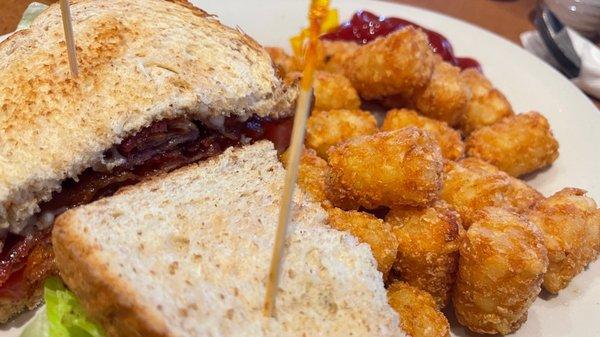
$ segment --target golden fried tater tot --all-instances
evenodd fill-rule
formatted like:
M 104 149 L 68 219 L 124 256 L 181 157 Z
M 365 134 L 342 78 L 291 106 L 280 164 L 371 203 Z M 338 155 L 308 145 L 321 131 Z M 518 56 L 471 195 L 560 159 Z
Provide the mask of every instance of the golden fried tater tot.
M 314 81 L 314 93 L 315 101 L 313 110 L 359 109 L 361 102 L 357 93 L 347 78 L 341 74 L 332 73 L 321 71 L 316 71 Z M 291 72 L 284 78 L 287 84 L 298 82 L 302 75 L 300 72 Z
M 514 115 L 511 105 L 501 92 L 494 88 L 488 79 L 478 71 L 474 69 L 467 69 L 461 72 L 461 76 L 471 91 L 471 97 L 468 103 L 466 112 L 462 116 L 459 125 L 464 135 L 468 135 L 475 130 L 485 126 L 491 125 L 506 117 Z
M 267 47 L 266 49 L 270 56 L 280 77 L 283 78 L 289 73 L 294 71 L 298 71 L 297 62 L 294 57 L 287 54 L 282 48 L 274 47 Z
M 306 138 L 305 142 L 307 146 L 315 150 L 320 157 L 327 158 L 327 150 L 332 146 L 354 137 L 364 135 L 369 135 L 377 132 L 377 123 L 373 115 L 367 111 L 342 109 L 340 110 L 318 111 L 313 111 L 307 122 Z
M 304 149 L 301 155 L 298 177 L 298 186 L 305 191 L 315 200 L 321 203 L 324 207 L 328 207 L 330 203 L 327 199 L 326 194 L 326 184 L 327 178 L 330 173 L 330 168 L 326 161 L 319 157 L 317 155 L 313 149 Z M 288 160 L 288 150 L 281 155 L 282 162 L 287 166 Z
M 440 60 L 435 66 L 430 80 L 425 89 L 417 92 L 412 101 L 414 106 L 419 112 L 428 117 L 446 122 L 448 125 L 453 126 L 457 125 L 461 117 L 465 113 L 470 96 L 470 90 L 460 75 L 460 69 L 446 62 Z
M 543 287 L 551 293 L 556 293 L 567 286 L 572 279 L 583 270 L 585 266 L 597 257 L 600 240 L 600 220 L 597 216 L 597 206 L 593 199 L 586 196 L 584 190 L 573 188 L 565 188 L 537 204 L 534 209 L 528 215 L 531 220 L 539 226 L 544 234 L 545 244 L 548 250 L 549 262 L 548 270 L 544 277 Z
M 540 292 L 543 277 L 548 265 L 547 251 L 544 245 L 543 236 L 539 228 L 524 217 L 503 209 L 490 207 L 478 212 L 478 218 L 467 231 L 460 247 L 459 269 L 453 299 L 454 308 L 459 322 L 473 331 L 481 333 L 496 333 L 507 334 L 518 329 L 527 318 L 527 310 Z
M 326 186 L 326 196 L 333 206 L 337 207 L 344 210 L 358 210 L 362 207 L 359 201 L 354 198 L 354 194 L 352 194 L 345 190 L 341 188 L 331 174 L 327 177 Z
M 398 313 L 401 318 L 400 325 L 403 331 L 412 337 L 450 337 L 450 328 L 449 323 L 446 318 L 436 307 L 436 303 L 430 294 L 407 284 L 407 283 L 398 281 L 391 284 L 388 288 L 388 301 L 391 307 Z
M 333 185 L 338 190 L 345 191 L 349 197 L 368 209 L 374 209 L 381 206 L 396 207 L 407 205 L 417 206 L 426 205 L 438 197 L 442 184 L 443 161 L 440 148 L 429 132 L 415 127 L 408 127 L 403 129 L 387 132 L 381 132 L 374 135 L 357 137 L 333 147 L 328 151 L 329 163 L 332 168 L 332 175 Z
M 415 110 L 403 109 L 393 109 L 388 112 L 383 122 L 381 129 L 384 131 L 389 131 L 411 126 L 415 126 L 429 131 L 434 138 L 439 142 L 443 155 L 446 159 L 455 160 L 463 157 L 465 149 L 460 133 L 450 127 L 444 122 L 421 116 Z
M 319 55 L 316 66 L 316 69 L 332 73 L 345 75 L 345 65 L 349 57 L 361 46 L 356 43 L 347 41 L 326 41 L 321 41 L 322 51 Z M 287 54 L 282 48 L 274 47 L 268 47 L 266 48 L 272 59 L 281 78 L 293 72 L 301 72 L 303 68 L 302 60 L 297 56 Z
M 423 208 L 395 208 L 390 210 L 384 220 L 390 224 L 399 242 L 398 255 L 393 267 L 394 273 L 398 275 L 400 279 L 415 287 L 428 292 L 434 297 L 438 308 L 443 308 L 448 302 L 455 279 L 458 265 L 458 251 L 460 240 L 464 232 L 458 213 L 445 202 L 440 200 L 435 202 L 431 207 Z
M 476 158 L 465 158 L 458 162 L 445 161 L 444 187 L 441 193 L 441 197 L 455 208 L 460 215 L 464 227 L 468 228 L 473 221 L 475 212 L 488 206 L 501 207 L 519 213 L 527 212 L 536 202 L 544 198 L 540 193 L 522 181 L 499 170 L 492 165 Z
M 329 218 L 328 219 L 330 226 L 341 231 L 347 231 L 356 237 L 360 242 L 367 243 L 371 248 L 374 257 L 378 264 L 378 269 L 382 274 L 385 280 L 396 258 L 398 242 L 392 230 L 390 225 L 370 214 L 357 211 L 346 211 L 336 208 L 330 208 L 328 211 Z
M 330 41 L 326 40 L 321 42 L 323 52 L 322 55 L 322 59 L 317 62 L 317 69 L 326 71 L 332 73 L 345 74 L 345 65 L 347 61 L 360 46 L 359 44 L 347 41 Z
M 344 75 L 319 71 L 315 75 L 314 87 L 315 103 L 314 110 L 352 109 L 359 109 L 361 102 L 356 91 L 352 86 L 350 82 Z
M 535 171 L 551 164 L 558 156 L 558 143 L 551 131 L 547 119 L 537 112 L 529 112 L 506 118 L 490 126 L 480 128 L 472 133 L 466 140 L 467 152 L 469 156 L 480 158 L 494 165 L 507 173 L 516 177 Z
M 363 99 L 376 99 L 394 95 L 402 95 L 406 97 L 412 97 L 416 91 L 426 86 L 431 76 L 435 60 L 434 54 L 429 47 L 427 37 L 422 31 L 411 26 L 407 27 L 383 37 L 377 39 L 370 43 L 360 47 L 348 58 L 346 65 L 346 74 Z

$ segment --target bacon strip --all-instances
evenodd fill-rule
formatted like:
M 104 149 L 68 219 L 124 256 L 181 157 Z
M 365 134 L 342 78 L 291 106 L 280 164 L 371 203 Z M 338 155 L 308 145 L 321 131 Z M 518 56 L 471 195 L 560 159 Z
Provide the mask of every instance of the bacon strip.
M 10 241 L 9 248 L 4 251 L 0 258 L 0 297 L 5 298 L 20 298 L 29 296 L 41 283 L 47 277 L 54 273 L 53 254 L 51 247 L 50 234 L 50 230 L 37 231 L 33 234 L 22 237 L 10 233 L 6 241 Z
M 156 122 L 124 140 L 116 148 L 117 153 L 124 158 L 125 162 L 110 172 L 99 172 L 89 168 L 80 175 L 77 180 L 69 179 L 63 182 L 61 191 L 54 194 L 50 200 L 39 205 L 42 212 L 64 210 L 91 202 L 113 194 L 121 187 L 134 184 L 155 174 L 172 170 L 222 153 L 226 148 L 263 139 L 268 139 L 274 142 L 277 149 L 282 152 L 289 144 L 292 123 L 291 118 L 276 121 L 266 118 L 251 118 L 245 122 L 239 122 L 233 119 L 226 119 L 222 130 L 211 129 L 200 123 L 181 118 Z M 53 258 L 50 239 L 50 228 L 42 231 L 37 230 L 26 236 L 9 233 L 4 242 L 4 247 L 0 255 L 0 298 L 18 298 L 27 294 L 54 272 Z M 110 155 L 115 151 L 108 151 L 106 155 Z

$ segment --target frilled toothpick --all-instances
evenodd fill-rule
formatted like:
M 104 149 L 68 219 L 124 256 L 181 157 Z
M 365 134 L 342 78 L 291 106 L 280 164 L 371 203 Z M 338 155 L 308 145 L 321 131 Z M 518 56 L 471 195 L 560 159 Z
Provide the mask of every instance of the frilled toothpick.
M 297 179 L 307 120 L 310 113 L 312 94 L 313 79 L 316 63 L 317 51 L 322 24 L 328 12 L 329 0 L 312 0 L 309 13 L 310 29 L 309 39 L 305 56 L 305 63 L 300 86 L 300 90 L 296 108 L 291 141 L 289 149 L 289 159 L 286 171 L 285 183 L 280 203 L 278 223 L 270 268 L 268 276 L 263 313 L 268 317 L 274 317 L 275 300 L 279 284 L 284 253 L 284 245 L 287 234 L 287 230 L 291 217 L 291 211 L 294 191 Z

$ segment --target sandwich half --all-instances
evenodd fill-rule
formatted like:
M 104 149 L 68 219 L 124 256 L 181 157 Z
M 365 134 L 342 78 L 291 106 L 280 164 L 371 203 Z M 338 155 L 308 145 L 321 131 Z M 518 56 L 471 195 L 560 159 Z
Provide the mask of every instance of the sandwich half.
M 368 245 L 359 243 L 352 235 L 327 227 L 325 213 L 318 204 L 298 192 L 293 205 L 293 215 L 288 236 L 275 318 L 265 318 L 262 313 L 266 282 L 277 223 L 279 202 L 285 173 L 270 142 L 264 141 L 238 149 L 227 149 L 224 154 L 199 164 L 185 167 L 167 175 L 126 188 L 112 196 L 66 212 L 57 218 L 52 237 L 60 276 L 81 301 L 88 314 L 102 325 L 109 336 L 215 336 L 405 336 L 398 326 L 399 318 L 388 304 L 382 278 Z
M 285 86 L 278 76 L 266 51 L 243 32 L 223 26 L 214 17 L 182 1 L 144 0 L 77 0 L 71 5 L 80 76 L 74 79 L 70 76 L 59 7 L 54 4 L 36 18 L 29 29 L 19 31 L 0 44 L 0 248 L 0 323 L 27 308 L 39 304 L 41 283 L 53 271 L 50 229 L 56 216 L 68 209 L 111 195 L 121 187 L 137 183 L 151 177 L 219 154 L 228 147 L 248 144 L 261 139 L 271 139 L 284 148 L 296 91 Z

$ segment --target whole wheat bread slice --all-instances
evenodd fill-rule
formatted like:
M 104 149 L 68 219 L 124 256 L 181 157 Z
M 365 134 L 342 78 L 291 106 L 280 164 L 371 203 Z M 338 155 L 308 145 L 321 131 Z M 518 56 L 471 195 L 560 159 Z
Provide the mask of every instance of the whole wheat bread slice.
M 369 248 L 350 235 L 330 228 L 325 223 L 325 214 L 319 205 L 298 191 L 295 201 L 279 293 L 277 299 L 277 319 L 263 317 L 262 310 L 266 281 L 277 220 L 279 200 L 283 184 L 284 172 L 271 143 L 265 141 L 238 149 L 230 149 L 220 156 L 125 189 L 113 196 L 66 212 L 57 219 L 53 233 L 53 241 L 58 267 L 65 282 L 79 297 L 90 314 L 102 324 L 112 336 L 404 336 L 398 327 L 399 317 L 388 305 L 381 275 Z
M 224 26 L 214 17 L 182 1 L 146 0 L 78 0 L 70 2 L 77 48 L 80 77 L 74 81 L 70 74 L 59 6 L 55 3 L 35 19 L 30 28 L 16 33 L 0 44 L 0 229 L 22 223 L 39 210 L 38 203 L 48 200 L 64 179 L 77 176 L 85 169 L 100 163 L 104 151 L 153 121 L 182 115 L 208 121 L 217 121 L 225 116 L 236 116 L 243 120 L 252 115 L 277 117 L 291 113 L 296 90 L 285 87 L 278 76 L 266 51 L 241 31 Z

